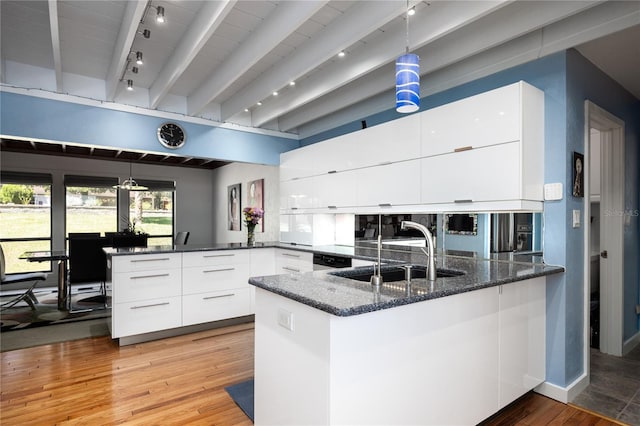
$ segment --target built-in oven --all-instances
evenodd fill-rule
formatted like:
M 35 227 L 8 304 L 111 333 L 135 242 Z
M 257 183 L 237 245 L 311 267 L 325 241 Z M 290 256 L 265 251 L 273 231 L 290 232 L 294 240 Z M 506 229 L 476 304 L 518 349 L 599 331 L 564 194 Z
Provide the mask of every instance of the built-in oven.
M 338 268 L 346 268 L 352 266 L 352 259 L 349 257 L 340 256 L 317 253 L 313 253 L 313 271 L 320 270 Z

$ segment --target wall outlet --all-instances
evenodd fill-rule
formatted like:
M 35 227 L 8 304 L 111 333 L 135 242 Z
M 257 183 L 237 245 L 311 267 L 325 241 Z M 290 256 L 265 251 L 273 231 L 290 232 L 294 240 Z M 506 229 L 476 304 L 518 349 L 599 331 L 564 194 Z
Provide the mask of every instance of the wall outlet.
M 281 308 L 279 308 L 278 311 L 278 324 L 284 328 L 290 331 L 294 331 L 294 322 L 293 313 L 288 311 Z

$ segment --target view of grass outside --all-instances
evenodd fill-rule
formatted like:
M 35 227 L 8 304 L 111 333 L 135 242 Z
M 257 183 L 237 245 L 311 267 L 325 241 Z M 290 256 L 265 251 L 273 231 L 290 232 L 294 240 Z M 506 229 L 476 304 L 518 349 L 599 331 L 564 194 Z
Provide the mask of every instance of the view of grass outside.
M 32 237 L 43 238 L 51 238 L 51 211 L 49 206 L 19 205 L 6 205 L 0 204 L 0 238 L 6 239 Z M 50 271 L 50 263 L 30 263 L 25 260 L 20 260 L 19 256 L 26 251 L 35 251 L 50 250 L 50 240 L 41 240 L 39 241 L 3 241 L 2 246 L 6 263 L 6 273 L 12 273 L 36 271 Z

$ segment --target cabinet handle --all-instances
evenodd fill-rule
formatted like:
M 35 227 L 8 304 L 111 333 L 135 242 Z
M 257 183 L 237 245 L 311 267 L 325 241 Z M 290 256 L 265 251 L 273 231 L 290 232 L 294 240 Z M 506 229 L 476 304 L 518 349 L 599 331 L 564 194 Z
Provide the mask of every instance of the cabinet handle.
M 288 253 L 284 252 L 286 253 L 281 253 L 283 257 L 284 256 L 289 257 L 300 258 L 300 255 Z
M 171 259 L 167 257 L 168 258 L 161 258 L 143 259 L 135 259 L 129 261 L 132 263 L 144 262 L 163 261 L 167 261 Z
M 162 303 L 158 303 L 154 304 L 144 305 L 133 306 L 129 309 L 137 309 L 153 307 L 168 305 L 171 303 L 169 302 L 164 302 Z
M 463 147 L 456 148 L 455 147 L 454 152 L 461 152 L 469 150 L 471 150 L 474 148 L 471 146 L 465 146 Z
M 337 206 L 333 205 L 329 205 L 328 208 L 331 209 L 337 209 Z
M 219 254 L 207 255 L 203 255 L 204 258 L 208 258 L 225 257 L 232 257 L 236 255 L 232 253 L 230 254 Z
M 235 296 L 235 294 L 231 293 L 232 294 L 228 294 L 213 296 L 203 297 L 203 300 L 215 299 L 229 297 Z
M 296 210 L 299 208 L 297 207 L 291 207 L 291 210 Z
M 378 166 L 383 166 L 392 164 L 392 162 L 390 161 L 386 161 L 378 163 Z
M 299 274 L 300 270 L 300 269 L 293 268 L 284 266 L 283 265 L 282 269 L 293 272 L 298 272 Z
M 232 267 L 230 268 L 226 268 L 210 270 L 205 270 L 202 272 L 206 273 L 215 272 L 232 271 L 236 269 Z
M 337 170 L 332 170 L 327 172 L 328 174 L 332 174 L 337 173 Z
M 471 199 L 460 199 L 458 200 L 454 200 L 454 203 L 471 203 L 474 201 Z
M 140 276 L 133 276 L 129 278 L 131 279 L 138 279 L 151 278 L 155 278 L 169 276 L 170 274 L 168 273 L 163 274 L 146 275 Z
M 378 203 L 379 207 L 390 207 L 393 205 L 390 203 L 379 203 L 379 205 Z

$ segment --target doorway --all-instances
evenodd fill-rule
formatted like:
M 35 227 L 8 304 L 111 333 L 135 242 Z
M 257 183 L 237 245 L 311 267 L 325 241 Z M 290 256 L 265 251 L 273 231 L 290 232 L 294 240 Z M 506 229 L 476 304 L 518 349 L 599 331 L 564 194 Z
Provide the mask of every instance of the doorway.
M 624 122 L 591 102 L 585 101 L 585 150 L 589 159 L 587 169 L 585 209 L 587 219 L 585 229 L 585 295 L 592 295 L 585 298 L 585 343 L 585 359 L 588 364 L 590 343 L 597 339 L 596 345 L 600 352 L 616 356 L 623 356 L 623 313 L 624 249 L 623 235 L 624 227 Z

